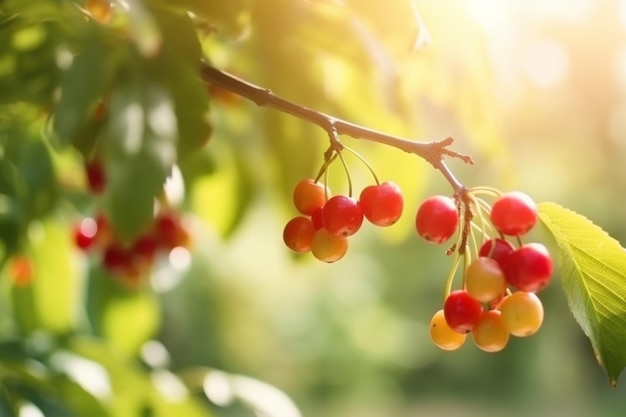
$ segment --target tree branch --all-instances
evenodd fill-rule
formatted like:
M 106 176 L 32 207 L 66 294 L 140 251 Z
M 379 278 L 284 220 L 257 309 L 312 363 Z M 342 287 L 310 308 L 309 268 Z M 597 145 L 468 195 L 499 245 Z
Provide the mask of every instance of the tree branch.
M 274 94 L 271 90 L 260 87 L 202 62 L 201 73 L 203 81 L 223 88 L 249 99 L 258 105 L 273 108 L 319 126 L 325 130 L 331 137 L 338 135 L 347 135 L 357 139 L 367 140 L 390 146 L 406 152 L 414 154 L 426 160 L 445 177 L 456 193 L 462 192 L 465 188 L 456 178 L 444 162 L 444 157 L 448 156 L 460 159 L 467 163 L 473 164 L 472 158 L 449 149 L 454 140 L 450 137 L 442 140 L 429 142 L 418 142 L 387 134 L 302 106 Z

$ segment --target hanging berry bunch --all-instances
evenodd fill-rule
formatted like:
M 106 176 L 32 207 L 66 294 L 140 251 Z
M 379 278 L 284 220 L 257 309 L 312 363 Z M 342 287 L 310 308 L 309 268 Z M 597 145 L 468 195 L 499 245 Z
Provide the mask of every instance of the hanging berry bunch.
M 543 306 L 536 293 L 547 285 L 551 279 L 553 267 L 551 257 L 545 246 L 537 242 L 523 243 L 521 238 L 532 229 L 537 221 L 537 206 L 527 194 L 515 191 L 504 194 L 496 190 L 484 186 L 469 189 L 461 188 L 453 198 L 445 196 L 434 196 L 423 202 L 416 215 L 416 227 L 418 234 L 428 242 L 439 244 L 446 242 L 458 231 L 457 241 L 447 253 L 456 255 L 446 283 L 445 298 L 442 309 L 435 313 L 430 322 L 430 335 L 435 345 L 445 350 L 456 350 L 463 344 L 470 333 L 475 344 L 484 351 L 495 352 L 502 350 L 508 343 L 510 336 L 525 337 L 534 334 L 541 326 L 543 319 Z M 462 285 L 453 291 L 452 284 L 462 259 L 463 261 Z M 492 206 L 481 197 L 484 193 L 496 197 Z
M 185 227 L 179 214 L 172 209 L 162 208 L 155 216 L 150 227 L 131 241 L 123 241 L 116 235 L 104 213 L 99 213 L 93 217 L 86 217 L 80 220 L 74 227 L 74 241 L 77 248 L 86 253 L 97 256 L 102 267 L 125 286 L 132 289 L 138 287 L 151 270 L 158 256 L 167 254 L 176 247 L 188 247 L 190 243 L 190 235 Z M 93 159 L 86 162 L 84 167 L 87 187 L 88 191 L 94 195 L 102 194 L 106 187 L 106 176 L 100 160 Z
M 341 144 L 335 136 L 331 136 L 331 146 L 325 155 L 325 161 L 316 178 L 300 180 L 293 192 L 293 203 L 300 215 L 289 220 L 283 229 L 283 239 L 287 247 L 298 253 L 311 252 L 315 258 L 324 262 L 331 263 L 343 258 L 348 249 L 348 237 L 356 233 L 362 226 L 364 219 L 379 227 L 386 227 L 394 224 L 402 215 L 404 201 L 401 190 L 395 183 L 388 181 L 381 183 L 368 162 L 354 150 Z M 342 153 L 344 150 L 350 152 L 363 162 L 372 174 L 375 183 L 363 188 L 358 199 L 353 197 L 353 187 L 349 169 Z M 338 159 L 342 162 L 348 181 L 348 194 L 332 195 L 327 185 L 327 174 L 329 166 Z

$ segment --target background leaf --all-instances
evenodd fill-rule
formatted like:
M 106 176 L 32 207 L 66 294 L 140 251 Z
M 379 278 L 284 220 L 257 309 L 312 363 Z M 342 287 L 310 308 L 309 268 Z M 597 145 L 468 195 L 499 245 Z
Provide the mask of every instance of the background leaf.
M 615 386 L 620 373 L 626 365 L 626 316 L 623 311 L 626 300 L 626 250 L 614 239 L 601 229 L 583 216 L 553 203 L 542 203 L 539 208 L 540 218 L 555 238 L 559 249 L 562 280 L 570 308 L 575 318 L 591 341 L 593 348 L 600 363 L 605 369 L 609 377 L 611 385 Z
M 110 141 L 106 143 L 109 157 L 106 161 L 106 170 L 108 178 L 108 210 L 112 226 L 122 239 L 129 239 L 148 227 L 153 217 L 154 199 L 161 190 L 166 178 L 170 174 L 176 155 L 177 122 L 172 101 L 167 91 L 157 85 L 135 78 L 130 82 L 122 85 L 112 93 L 111 106 L 113 114 L 110 121 Z

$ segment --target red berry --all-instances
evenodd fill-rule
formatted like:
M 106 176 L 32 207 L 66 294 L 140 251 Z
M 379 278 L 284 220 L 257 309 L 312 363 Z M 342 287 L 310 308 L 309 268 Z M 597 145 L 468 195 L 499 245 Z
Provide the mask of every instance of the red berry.
M 419 208 L 416 217 L 416 228 L 419 235 L 428 242 L 437 244 L 442 243 L 449 239 L 457 229 L 459 221 L 459 216 L 455 201 L 451 198 L 446 196 L 432 196 L 424 201 Z
M 329 193 L 324 184 L 317 182 L 313 179 L 306 179 L 299 182 L 296 186 L 293 193 L 293 202 L 296 209 L 302 214 L 310 216 L 319 208 L 323 206 L 326 200 L 326 197 Z
M 508 241 L 504 239 L 498 238 L 494 238 L 484 242 L 479 250 L 479 257 L 488 257 L 493 259 L 504 269 L 508 259 L 508 257 L 516 248 Z
M 180 218 L 173 212 L 166 211 L 158 214 L 154 221 L 154 232 L 157 240 L 161 246 L 167 249 L 172 249 L 179 246 L 187 247 L 190 239 L 188 233 L 180 222 Z
M 331 234 L 337 236 L 342 236 L 346 237 L 355 234 L 360 228 L 363 221 L 363 212 L 358 202 L 354 199 L 350 197 L 341 195 L 337 195 L 329 199 L 324 206 L 323 211 L 323 224 L 325 229 Z
M 385 182 L 375 185 L 371 185 L 363 189 L 360 195 L 359 201 L 365 218 L 375 225 L 383 227 L 392 225 L 400 218 L 404 206 L 404 202 L 401 190 L 394 182 Z
M 157 238 L 153 235 L 147 234 L 138 237 L 135 241 L 133 245 L 132 250 L 133 254 L 140 258 L 149 262 L 153 260 L 156 255 L 159 245 Z
M 113 245 L 106 248 L 103 257 L 103 266 L 108 271 L 115 274 L 125 274 L 131 267 L 133 263 L 133 255 L 130 250 L 116 245 Z
M 106 178 L 104 170 L 102 163 L 98 160 L 92 160 L 85 163 L 85 172 L 87 181 L 88 189 L 92 192 L 98 194 L 102 193 L 104 191 L 106 184 Z
M 323 207 L 319 207 L 319 208 L 315 210 L 311 216 L 311 220 L 316 230 L 318 230 L 324 227 L 323 220 Z
M 90 248 L 93 244 L 95 240 L 98 230 L 98 226 L 96 220 L 89 218 L 85 218 L 75 227 L 74 234 L 74 238 L 76 246 L 82 250 L 86 250 Z
M 305 253 L 311 251 L 311 246 L 316 229 L 311 220 L 305 217 L 300 216 L 291 219 L 285 226 L 283 233 L 283 240 L 287 247 L 297 253 Z
M 536 224 L 537 218 L 537 207 L 535 203 L 527 194 L 518 191 L 514 191 L 503 195 L 496 200 L 492 207 L 490 216 L 493 224 L 502 234 L 513 236 L 518 236 L 527 232 Z
M 481 303 L 463 290 L 456 290 L 449 294 L 445 301 L 443 310 L 446 321 L 449 327 L 456 332 L 461 333 L 467 333 L 471 331 L 480 318 L 483 311 Z
M 528 243 L 520 247 L 511 254 L 504 270 L 506 280 L 513 286 L 522 291 L 531 292 L 535 292 L 546 286 L 550 281 L 553 269 L 553 265 L 551 257 L 546 247 L 539 243 Z

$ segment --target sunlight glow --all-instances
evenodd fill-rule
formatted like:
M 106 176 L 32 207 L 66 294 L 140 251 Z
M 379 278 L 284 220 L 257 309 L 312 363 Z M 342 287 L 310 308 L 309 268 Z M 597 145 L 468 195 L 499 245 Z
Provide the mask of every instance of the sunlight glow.
M 155 387 L 164 397 L 173 402 L 184 400 L 188 394 L 188 390 L 176 375 L 168 371 L 156 371 L 151 375 L 151 379 Z
M 33 404 L 31 403 L 27 403 L 20 406 L 20 407 L 18 415 L 20 417 L 45 417 L 45 416 L 41 410 Z
M 85 390 L 95 397 L 100 399 L 111 398 L 112 394 L 111 386 L 108 373 L 104 367 L 98 363 L 78 356 L 68 352 L 60 352 L 54 354 L 51 358 L 51 363 L 58 369 L 63 372 Z
M 567 52 L 562 44 L 552 39 L 542 39 L 536 41 L 530 45 L 524 56 L 524 68 L 526 76 L 533 82 L 539 86 L 544 87 L 551 87 L 556 85 L 563 81 L 569 68 L 569 58 Z
M 614 107 L 611 112 L 609 118 L 608 127 L 609 135 L 613 142 L 623 147 L 626 147 L 626 118 L 623 116 L 626 115 L 626 101 Z
M 150 340 L 143 344 L 141 350 L 141 356 L 144 362 L 153 368 L 160 368 L 167 367 L 170 362 L 169 354 L 167 350 L 161 342 L 154 340 Z
M 614 65 L 614 70 L 616 81 L 616 83 L 622 91 L 624 93 L 626 93 L 626 47 L 622 47 L 620 51 L 617 52 Z

